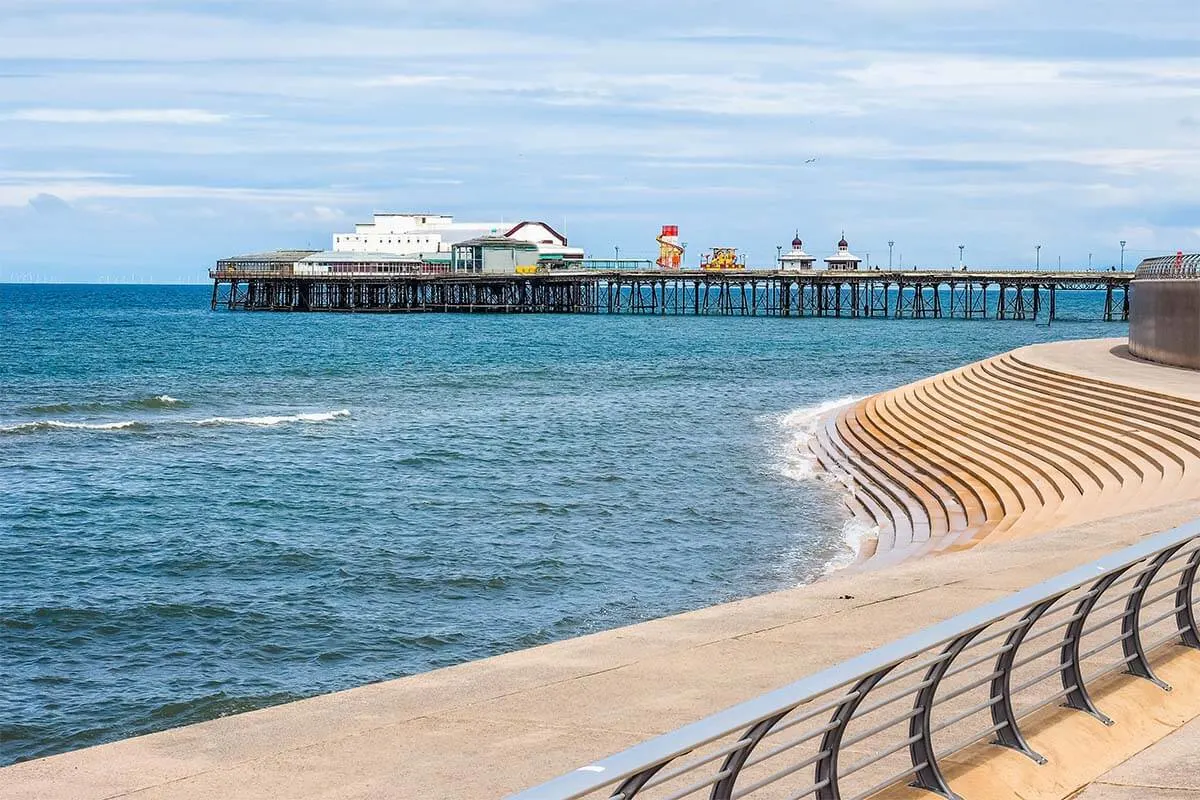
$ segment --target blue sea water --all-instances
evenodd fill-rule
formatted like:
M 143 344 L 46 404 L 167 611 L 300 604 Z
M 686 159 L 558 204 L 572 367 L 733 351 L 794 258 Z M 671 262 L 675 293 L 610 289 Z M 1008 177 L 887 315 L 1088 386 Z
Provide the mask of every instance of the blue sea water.
M 0 296 L 0 765 L 474 659 L 811 581 L 846 557 L 846 514 L 833 487 L 814 479 L 802 445 L 821 404 L 871 393 L 1034 341 L 1125 335 L 1125 325 L 1096 322 L 1102 297 L 1060 293 L 1062 320 L 1049 327 L 1028 322 L 563 316 L 285 315 L 210 312 L 206 287 L 4 286 Z

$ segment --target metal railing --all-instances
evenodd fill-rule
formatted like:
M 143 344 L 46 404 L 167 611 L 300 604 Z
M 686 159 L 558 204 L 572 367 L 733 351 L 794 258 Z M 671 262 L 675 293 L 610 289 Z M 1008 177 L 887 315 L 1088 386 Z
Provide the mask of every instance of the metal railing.
M 1135 278 L 1193 278 L 1200 277 L 1200 253 L 1186 254 L 1179 252 L 1174 255 L 1149 258 L 1142 261 L 1136 270 Z
M 1020 720 L 1056 702 L 1112 724 L 1093 701 L 1089 688 L 1099 679 L 1122 670 L 1167 688 L 1155 675 L 1148 654 L 1172 643 L 1200 649 L 1193 594 L 1200 558 L 1200 519 L 943 622 L 942 623 L 512 796 L 512 800 L 564 800 L 594 796 L 622 800 L 677 800 L 688 797 L 734 800 L 745 796 L 861 800 L 903 780 L 951 799 L 955 796 L 938 763 L 946 756 L 986 738 L 1045 764 L 1023 735 Z
M 663 272 L 654 261 L 647 259 L 618 259 L 586 258 L 580 261 L 571 264 L 567 269 L 578 269 L 591 271 L 624 272 L 642 271 Z

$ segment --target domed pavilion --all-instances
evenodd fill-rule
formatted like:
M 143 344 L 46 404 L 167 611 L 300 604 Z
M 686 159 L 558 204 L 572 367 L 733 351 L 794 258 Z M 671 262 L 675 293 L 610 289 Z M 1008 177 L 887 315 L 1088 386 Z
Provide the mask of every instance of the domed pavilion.
M 848 243 L 843 232 L 837 246 L 837 253 L 824 259 L 827 269 L 831 271 L 859 270 L 862 259 L 850 252 Z
M 789 271 L 812 270 L 816 259 L 803 250 L 803 243 L 797 232 L 791 244 L 791 250 L 780 257 L 780 269 Z

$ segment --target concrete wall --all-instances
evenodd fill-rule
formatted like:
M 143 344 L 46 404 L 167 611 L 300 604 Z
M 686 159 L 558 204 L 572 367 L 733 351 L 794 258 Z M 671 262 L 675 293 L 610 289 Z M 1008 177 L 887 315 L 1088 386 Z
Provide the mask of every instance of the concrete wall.
M 333 250 L 337 252 L 352 252 L 385 253 L 397 255 L 414 255 L 425 252 L 440 252 L 444 250 L 441 235 L 436 233 L 373 233 L 335 234 Z
M 1131 283 L 1129 345 L 1131 353 L 1141 358 L 1171 365 L 1200 369 L 1200 279 L 1189 278 L 1169 279 L 1150 279 L 1138 278 Z

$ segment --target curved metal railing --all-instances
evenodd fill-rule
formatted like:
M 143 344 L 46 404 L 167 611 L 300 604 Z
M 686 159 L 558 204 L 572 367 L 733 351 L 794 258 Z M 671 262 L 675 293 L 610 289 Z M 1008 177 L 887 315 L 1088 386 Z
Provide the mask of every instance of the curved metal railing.
M 618 800 L 680 800 L 687 797 L 735 800 L 746 796 L 861 800 L 904 780 L 949 798 L 955 797 L 938 763 L 946 756 L 986 738 L 1045 764 L 1022 734 L 1021 719 L 1057 702 L 1112 724 L 1091 698 L 1097 680 L 1122 670 L 1167 688 L 1155 675 L 1148 654 L 1172 643 L 1200 649 L 1193 592 L 1200 561 L 1200 519 L 951 619 L 513 796 L 512 800 L 562 800 L 590 797 Z
M 1200 276 L 1200 253 L 1186 254 L 1179 252 L 1174 255 L 1149 258 L 1142 261 L 1135 272 L 1135 279 L 1142 278 L 1195 278 Z

